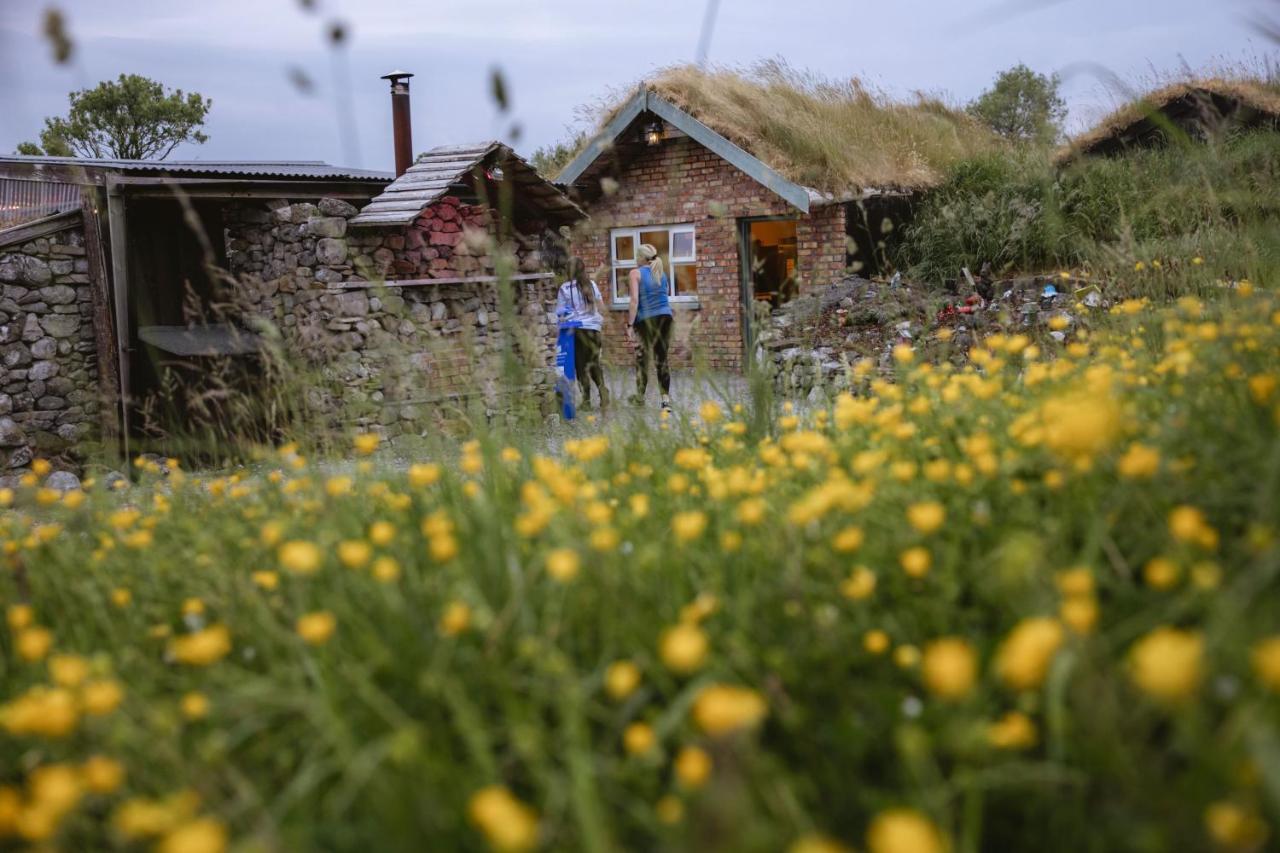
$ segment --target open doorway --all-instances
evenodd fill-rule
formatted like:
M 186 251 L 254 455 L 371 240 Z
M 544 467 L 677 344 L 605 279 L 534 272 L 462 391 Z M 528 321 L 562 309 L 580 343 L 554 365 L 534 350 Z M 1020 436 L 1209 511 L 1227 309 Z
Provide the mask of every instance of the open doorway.
M 743 304 L 744 342 L 749 352 L 752 345 L 754 318 L 787 302 L 798 293 L 797 219 L 762 217 L 740 220 L 740 246 Z

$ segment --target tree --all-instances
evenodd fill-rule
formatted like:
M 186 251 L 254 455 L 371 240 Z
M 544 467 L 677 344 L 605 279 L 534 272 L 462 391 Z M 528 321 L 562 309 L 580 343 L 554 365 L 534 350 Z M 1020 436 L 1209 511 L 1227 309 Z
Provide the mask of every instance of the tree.
M 541 147 L 534 151 L 530 159 L 531 163 L 543 177 L 549 180 L 554 180 L 557 176 L 582 150 L 590 139 L 585 131 L 578 131 L 571 139 L 558 142 L 553 145 Z
M 117 81 L 104 81 L 94 88 L 69 93 L 70 110 L 66 118 L 46 118 L 39 145 L 29 142 L 20 143 L 17 153 L 124 159 L 165 159 L 179 145 L 185 142 L 204 143 L 208 137 L 200 131 L 212 102 L 195 92 L 184 94 L 182 90 L 168 90 L 160 83 L 139 75 L 121 75 Z
M 1062 126 L 1067 110 L 1065 102 L 1059 94 L 1061 79 L 1057 73 L 1050 76 L 1039 74 L 1022 63 L 999 74 L 993 86 L 968 105 L 968 112 L 989 126 L 1000 135 L 1016 141 L 1031 142 L 1054 142 L 1061 136 Z

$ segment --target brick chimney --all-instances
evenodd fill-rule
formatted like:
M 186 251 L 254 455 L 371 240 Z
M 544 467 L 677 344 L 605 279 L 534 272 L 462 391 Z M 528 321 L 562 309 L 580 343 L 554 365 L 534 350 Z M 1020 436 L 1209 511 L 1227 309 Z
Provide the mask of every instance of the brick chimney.
M 414 75 L 409 72 L 396 70 L 380 78 L 390 81 L 392 105 L 393 131 L 396 177 L 402 175 L 413 163 L 410 109 L 409 80 Z

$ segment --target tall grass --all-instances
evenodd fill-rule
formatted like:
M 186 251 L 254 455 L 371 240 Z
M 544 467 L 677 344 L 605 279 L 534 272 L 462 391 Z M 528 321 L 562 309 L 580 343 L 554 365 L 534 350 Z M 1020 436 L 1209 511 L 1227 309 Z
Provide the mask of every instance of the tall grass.
M 709 406 L 648 428 L 635 422 L 585 435 L 553 459 L 529 432 L 480 431 L 455 460 L 419 456 L 412 468 L 368 454 L 341 475 L 284 447 L 253 472 L 183 477 L 145 464 L 143 483 L 118 493 L 97 483 L 67 499 L 30 483 L 0 497 L 0 592 L 10 623 L 0 634 L 0 838 L 72 849 L 221 850 L 227 838 L 243 849 L 516 850 L 899 850 L 883 840 L 888 828 L 919 833 L 914 851 L 1259 849 L 1280 816 L 1280 603 L 1280 446 L 1277 441 L 1280 305 L 1270 293 L 1242 289 L 1221 300 L 1158 308 L 1130 302 L 1034 352 L 1022 335 L 992 335 L 968 368 L 919 365 L 899 351 L 894 384 L 877 380 L 805 417 L 770 412 L 757 438 L 729 407 Z
M 689 65 L 668 67 L 641 82 L 797 183 L 836 195 L 859 194 L 865 189 L 920 189 L 941 182 L 948 166 L 958 160 L 1001 147 L 994 135 L 976 120 L 935 98 L 919 94 L 913 102 L 903 102 L 871 89 L 857 79 L 835 80 L 792 68 L 781 60 L 768 60 L 746 68 L 701 68 Z M 625 92 L 603 110 L 602 124 L 630 92 Z
M 1280 134 L 1262 131 L 1235 134 L 1217 144 L 1190 143 L 1157 150 L 1138 150 L 1113 158 L 1086 158 L 1060 170 L 1051 165 L 1047 150 L 1029 148 L 1014 155 L 989 155 L 953 165 L 947 180 L 924 199 L 900 247 L 901 262 L 925 279 L 955 278 L 961 266 L 975 268 L 988 261 L 999 271 L 1042 272 L 1088 265 L 1100 274 L 1125 275 L 1138 262 L 1190 260 L 1200 256 L 1216 270 L 1239 277 L 1250 273 L 1249 253 L 1239 253 L 1240 238 L 1250 229 L 1273 230 L 1280 210 Z M 1271 242 L 1244 241 L 1258 247 Z

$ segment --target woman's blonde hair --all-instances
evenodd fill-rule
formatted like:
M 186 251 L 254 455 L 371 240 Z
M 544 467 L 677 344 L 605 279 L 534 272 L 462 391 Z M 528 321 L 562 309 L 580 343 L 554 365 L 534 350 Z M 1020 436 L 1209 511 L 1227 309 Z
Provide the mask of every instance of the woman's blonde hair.
M 665 273 L 664 266 L 657 249 L 652 244 L 641 244 L 638 249 L 638 254 L 642 257 L 642 262 L 647 262 L 650 267 L 655 283 L 660 285 Z

